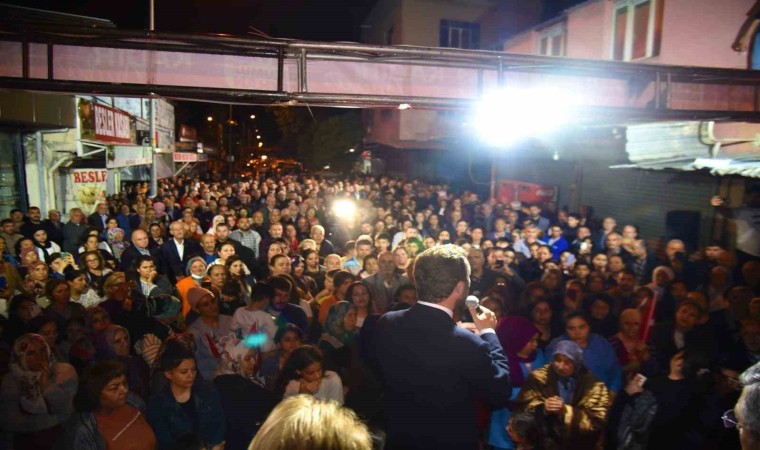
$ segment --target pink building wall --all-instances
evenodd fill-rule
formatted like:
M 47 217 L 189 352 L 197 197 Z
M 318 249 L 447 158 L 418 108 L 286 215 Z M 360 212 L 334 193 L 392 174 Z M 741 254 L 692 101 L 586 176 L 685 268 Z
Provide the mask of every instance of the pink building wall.
M 662 42 L 659 56 L 641 59 L 635 62 L 693 66 L 733 68 L 747 68 L 747 54 L 733 51 L 731 45 L 749 10 L 754 5 L 754 0 L 664 0 Z M 614 1 L 593 0 L 566 11 L 567 33 L 567 56 L 575 58 L 611 60 Z M 542 28 L 540 26 L 514 37 L 504 44 L 504 52 L 536 54 L 538 47 L 537 42 Z

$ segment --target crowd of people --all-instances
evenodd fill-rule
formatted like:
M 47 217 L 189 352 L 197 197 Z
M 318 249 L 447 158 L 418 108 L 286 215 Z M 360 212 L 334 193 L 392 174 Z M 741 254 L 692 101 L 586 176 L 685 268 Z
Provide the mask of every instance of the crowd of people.
M 641 236 L 635 223 L 617 223 L 614 217 L 595 217 L 590 206 L 574 212 L 549 204 L 503 203 L 421 180 L 360 176 L 332 179 L 310 175 L 260 175 L 225 182 L 186 177 L 163 180 L 154 196 L 143 185 L 134 185 L 100 203 L 90 215 L 74 207 L 64 224 L 59 211 L 15 210 L 0 222 L 0 306 L 4 306 L 0 366 L 0 449 L 294 449 L 306 442 L 352 442 L 352 448 L 635 449 L 739 449 L 739 433 L 723 425 L 738 425 L 749 438 L 760 438 L 758 423 L 733 415 L 742 387 L 739 375 L 760 361 L 760 256 L 746 245 L 760 234 L 756 223 L 743 231 L 743 247 L 730 251 L 718 241 L 692 249 L 676 238 L 660 243 L 657 236 Z M 760 191 L 748 189 L 745 208 L 760 208 Z M 427 255 L 466 261 L 464 265 L 421 262 Z M 462 300 L 469 294 L 480 298 L 480 310 L 467 308 Z M 467 334 L 449 342 L 450 327 Z M 474 414 L 452 413 L 451 402 Z M 463 366 L 473 374 L 458 379 Z M 305 438 L 304 426 L 316 434 Z

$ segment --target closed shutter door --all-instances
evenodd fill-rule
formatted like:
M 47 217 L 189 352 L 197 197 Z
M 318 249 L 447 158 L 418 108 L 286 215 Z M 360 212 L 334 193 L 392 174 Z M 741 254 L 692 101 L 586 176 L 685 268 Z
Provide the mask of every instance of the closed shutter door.
M 684 172 L 680 173 L 631 169 L 611 169 L 602 165 L 586 165 L 583 169 L 583 176 L 581 186 L 581 203 L 593 206 L 597 218 L 608 216 L 614 217 L 620 227 L 628 223 L 637 225 L 640 230 L 640 235 L 646 238 L 663 238 L 666 233 L 666 215 L 667 211 L 682 210 L 699 212 L 701 216 L 701 236 L 706 236 L 710 229 L 714 213 L 709 201 L 714 191 L 715 178 L 707 174 L 692 172 Z

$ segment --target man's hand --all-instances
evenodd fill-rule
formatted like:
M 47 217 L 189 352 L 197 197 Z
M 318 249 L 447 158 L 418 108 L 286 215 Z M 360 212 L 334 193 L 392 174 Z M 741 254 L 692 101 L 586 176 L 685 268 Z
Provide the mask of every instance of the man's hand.
M 711 205 L 715 207 L 719 207 L 724 205 L 725 204 L 725 200 L 719 196 L 713 196 L 711 199 Z
M 565 405 L 563 400 L 557 396 L 553 397 L 547 398 L 544 402 L 544 409 L 546 413 L 551 414 L 555 414 L 560 415 L 564 410 Z
M 480 306 L 477 308 L 469 308 L 471 314 L 476 328 L 480 331 L 487 329 L 495 329 L 497 324 L 497 320 L 495 315 L 492 311 L 482 306 Z M 479 314 L 477 310 L 478 308 L 482 311 Z

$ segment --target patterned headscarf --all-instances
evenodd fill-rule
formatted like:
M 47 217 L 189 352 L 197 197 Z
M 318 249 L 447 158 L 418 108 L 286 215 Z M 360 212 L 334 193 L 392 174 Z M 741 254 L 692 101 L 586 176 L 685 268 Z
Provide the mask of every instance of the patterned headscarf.
M 38 344 L 43 345 L 46 351 L 48 364 L 52 367 L 53 362 L 50 348 L 41 335 L 32 333 L 28 333 L 17 338 L 14 344 L 9 367 L 12 374 L 17 378 L 20 391 L 20 405 L 22 410 L 28 414 L 46 414 L 48 410 L 39 381 L 41 376 L 40 372 L 33 371 L 28 368 L 26 362 L 26 352 L 31 345 Z
M 175 318 L 180 313 L 182 304 L 180 300 L 170 295 L 161 295 L 153 297 L 149 297 L 144 304 L 144 310 L 147 316 L 160 320 L 170 320 Z
M 350 344 L 353 340 L 355 336 L 355 330 L 349 331 L 345 330 L 344 320 L 349 311 L 355 310 L 355 306 L 349 302 L 345 301 L 339 301 L 330 307 L 324 328 L 326 333 L 327 334 L 338 341 L 343 345 Z
M 106 341 L 108 357 L 111 358 L 117 358 L 116 354 L 114 350 L 114 346 L 115 336 L 117 332 L 123 331 L 126 335 L 127 340 L 130 341 L 130 336 L 129 331 L 125 328 L 119 325 L 112 324 L 104 331 L 105 341 Z
M 243 375 L 241 364 L 243 359 L 247 356 L 249 352 L 257 353 L 256 349 L 248 346 L 245 341 L 237 338 L 234 334 L 230 334 L 219 339 L 219 345 L 221 352 L 219 366 L 217 370 L 217 375 L 236 374 L 254 381 L 254 377 Z
M 107 241 L 113 251 L 114 256 L 117 260 L 121 261 L 121 256 L 126 249 L 130 245 L 126 241 L 126 235 L 123 229 L 119 228 L 111 228 L 107 230 Z M 122 238 L 119 242 L 116 237 L 118 233 L 121 233 Z

